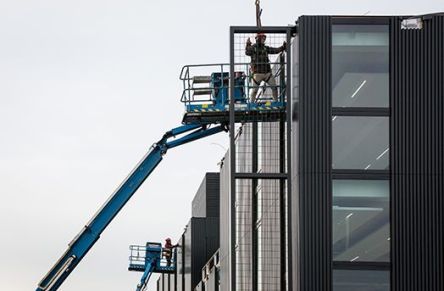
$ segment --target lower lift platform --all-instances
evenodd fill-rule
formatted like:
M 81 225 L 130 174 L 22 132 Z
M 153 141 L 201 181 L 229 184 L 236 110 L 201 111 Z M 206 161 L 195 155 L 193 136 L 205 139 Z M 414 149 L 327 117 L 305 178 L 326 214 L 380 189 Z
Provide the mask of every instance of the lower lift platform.
M 229 123 L 230 119 L 230 113 L 229 84 L 230 78 L 228 72 L 224 71 L 225 64 L 219 64 L 215 65 L 198 65 L 199 69 L 205 68 L 211 70 L 212 66 L 220 67 L 220 71 L 214 72 L 207 76 L 197 75 L 192 75 L 191 70 L 194 66 L 185 66 L 182 70 L 180 78 L 183 82 L 184 89 L 181 99 L 185 106 L 185 113 L 183 117 L 182 123 L 187 124 L 212 124 L 216 123 L 225 124 Z M 234 77 L 234 113 L 236 123 L 257 122 L 263 121 L 269 122 L 285 120 L 286 114 L 286 105 L 285 98 L 286 86 L 285 81 L 284 66 L 278 66 L 274 68 L 272 76 L 275 80 L 276 86 L 271 86 L 264 82 L 254 85 L 256 87 L 253 91 L 251 76 L 247 76 L 244 72 L 240 71 L 235 72 Z M 252 99 L 252 91 L 256 95 Z
M 138 285 L 137 286 L 136 291 L 141 291 L 146 290 L 150 278 L 153 273 L 171 274 L 175 273 L 176 267 L 175 257 L 176 256 L 172 249 L 163 249 L 161 243 L 149 242 L 144 246 L 140 246 L 134 245 L 130 246 L 130 255 L 129 259 L 130 261 L 128 269 L 130 271 L 142 272 L 143 274 Z M 170 256 L 165 256 L 167 251 Z
M 153 242 L 148 242 L 145 246 L 131 245 L 130 250 L 129 265 L 128 270 L 131 271 L 145 272 L 148 266 L 152 268 L 151 273 L 175 273 L 175 256 L 172 252 L 171 258 L 169 262 L 163 257 L 165 251 L 162 247 L 161 243 Z

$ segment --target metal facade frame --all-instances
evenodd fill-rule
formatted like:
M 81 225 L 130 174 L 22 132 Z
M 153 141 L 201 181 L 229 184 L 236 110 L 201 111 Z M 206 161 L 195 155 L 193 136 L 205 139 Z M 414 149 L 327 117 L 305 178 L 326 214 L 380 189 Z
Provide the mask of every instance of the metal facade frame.
M 235 248 L 236 240 L 236 211 L 234 203 L 236 199 L 236 179 L 250 179 L 257 182 L 257 179 L 278 179 L 282 181 L 287 181 L 286 185 L 287 189 L 287 211 L 288 215 L 287 228 L 289 234 L 291 230 L 291 182 L 291 162 L 291 93 L 291 60 L 290 45 L 292 37 L 297 27 L 286 26 L 282 27 L 263 27 L 259 28 L 250 26 L 230 26 L 230 120 L 229 126 L 230 132 L 230 184 L 231 206 L 231 251 L 232 255 L 231 266 L 231 290 L 236 290 L 236 252 Z M 234 98 L 231 98 L 234 94 L 234 77 L 235 55 L 234 46 L 235 34 L 242 33 L 256 33 L 260 31 L 266 33 L 278 33 L 286 35 L 287 48 L 286 55 L 286 84 L 287 88 L 286 93 L 286 100 L 287 104 L 286 115 L 286 120 L 281 122 L 286 122 L 286 132 L 287 144 L 281 143 L 281 153 L 287 146 L 287 168 L 281 167 L 281 173 L 236 173 L 236 150 L 235 139 L 236 135 L 235 128 Z M 281 289 L 286 290 L 282 286 L 288 285 L 288 290 L 292 290 L 292 261 L 291 236 L 286 236 L 284 231 L 281 243 L 281 251 L 286 249 L 288 252 L 281 253 L 281 257 L 287 258 L 281 261 L 281 270 L 287 271 L 288 276 L 281 276 Z M 253 154 L 253 172 L 257 165 L 257 148 Z M 253 124 L 253 140 L 257 140 L 257 124 Z M 253 270 L 253 291 L 257 286 L 257 275 Z M 257 248 L 257 240 L 253 242 L 253 250 Z M 257 261 L 253 259 L 253 267 L 255 263 L 257 268 Z M 285 125 L 280 128 L 282 130 Z
M 391 290 L 415 290 L 418 286 L 425 290 L 440 290 L 444 288 L 444 279 L 441 275 L 444 268 L 443 244 L 444 236 L 444 216 L 435 209 L 444 209 L 444 180 L 443 171 L 444 123 L 443 78 L 444 14 L 424 16 L 426 27 L 423 31 L 402 31 L 398 26 L 404 17 L 301 16 L 298 21 L 300 97 L 295 117 L 299 120 L 299 168 L 294 170 L 299 171 L 299 224 L 301 236 L 299 245 L 300 265 L 295 268 L 301 272 L 298 286 L 301 290 L 328 291 L 332 289 L 332 269 L 355 270 L 382 270 L 391 271 Z M 386 25 L 390 27 L 390 108 L 333 108 L 331 101 L 331 27 L 337 25 Z M 331 245 L 332 227 L 331 211 L 332 201 L 332 183 L 334 179 L 390 180 L 391 262 L 333 262 Z M 332 170 L 331 165 L 331 119 L 332 115 L 343 116 L 384 116 L 390 119 L 390 170 Z M 276 179 L 287 180 L 288 201 L 286 207 L 291 207 L 291 169 L 289 165 L 286 175 L 278 174 L 270 175 L 236 172 L 234 103 L 230 101 L 231 199 L 235 201 L 236 179 Z M 234 33 L 253 33 L 259 30 L 255 27 L 230 27 L 230 76 L 234 75 Z M 291 108 L 287 107 L 287 130 L 288 164 L 291 165 Z M 260 30 L 269 33 L 288 33 L 287 44 L 296 28 L 280 27 L 266 27 Z M 288 236 L 288 287 L 292 289 L 292 243 Z M 236 289 L 236 261 L 233 255 L 231 290 Z M 232 215 L 231 227 L 232 237 L 231 252 L 235 253 L 235 219 Z M 431 248 L 421 250 L 406 239 L 412 239 L 425 245 L 432 244 Z M 287 233 L 292 232 L 292 210 L 288 209 Z M 287 72 L 291 72 L 291 56 L 287 51 Z M 425 231 L 430 223 L 435 232 L 429 233 Z M 408 230 L 411 228 L 418 231 L 408 237 Z M 291 74 L 287 74 L 287 87 L 291 84 Z M 313 246 L 313 241 L 326 241 L 321 245 Z M 288 90 L 287 105 L 291 104 L 290 90 Z M 315 98 L 316 102 L 307 103 L 307 98 Z M 416 123 L 405 123 L 410 119 L 414 119 Z M 231 210 L 235 215 L 235 207 L 232 203 Z M 421 77 L 426 73 L 429 78 Z

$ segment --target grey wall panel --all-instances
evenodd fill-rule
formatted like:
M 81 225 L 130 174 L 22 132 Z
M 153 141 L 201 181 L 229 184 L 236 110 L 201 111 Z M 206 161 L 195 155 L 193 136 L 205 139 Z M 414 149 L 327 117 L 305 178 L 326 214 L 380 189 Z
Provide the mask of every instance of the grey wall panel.
M 161 274 L 159 278 L 159 288 L 157 288 L 161 291 L 165 291 L 165 283 L 163 274 Z
M 190 220 L 185 231 L 184 236 L 184 263 L 183 261 L 184 269 L 184 283 L 183 290 L 186 291 L 191 291 L 192 273 L 192 229 L 191 220 Z
M 165 282 L 165 286 L 164 289 L 165 291 L 169 291 L 170 290 L 171 282 L 171 278 L 170 274 L 163 274 Z
M 235 270 L 236 276 L 234 280 L 236 286 L 235 290 L 253 290 L 253 235 L 252 222 L 253 216 L 252 207 L 252 190 L 253 184 L 251 179 L 238 179 L 236 181 L 234 206 L 235 228 Z M 251 172 L 253 168 L 252 156 L 252 145 L 253 125 L 251 123 L 242 125 L 239 129 L 236 141 L 236 172 Z
M 207 187 L 206 174 L 205 176 L 199 187 L 199 188 L 192 201 L 192 217 L 206 217 L 206 193 Z
M 220 271 L 221 291 L 229 291 L 231 284 L 231 236 L 231 220 L 230 211 L 231 207 L 230 198 L 230 156 L 228 151 L 224 158 L 220 176 L 220 249 Z
M 400 18 L 393 18 L 391 24 L 391 72 L 392 76 L 391 83 L 391 181 L 392 202 L 391 215 L 392 270 L 392 291 L 444 290 L 444 199 L 444 179 L 443 175 L 444 161 L 444 92 L 443 88 L 444 72 L 444 16 L 425 17 L 423 30 L 400 30 Z
M 206 173 L 206 174 L 192 202 L 192 217 L 219 217 L 219 209 L 220 189 L 219 185 L 220 175 L 219 173 Z
M 290 225 L 291 225 L 290 235 L 291 237 L 292 255 L 291 259 L 292 261 L 293 271 L 291 275 L 292 287 L 294 291 L 300 291 L 300 268 L 299 270 L 300 262 L 299 217 L 299 155 L 297 154 L 299 151 L 299 74 L 299 36 L 295 36 L 292 45 L 292 91 L 293 105 L 292 109 L 291 144 L 291 149 L 295 154 L 290 155 L 291 157 L 291 181 L 292 188 L 291 186 L 290 204 L 293 220 Z
M 321 291 L 331 291 L 331 149 L 331 28 L 331 18 L 326 16 L 304 16 L 299 19 L 299 83 L 300 87 L 299 104 L 299 162 L 299 216 L 300 238 L 300 283 L 300 290 Z
M 209 274 L 208 279 L 205 283 L 205 290 L 208 291 L 217 291 L 216 278 L 216 269 L 213 269 L 211 273 Z
M 169 289 L 167 290 L 172 291 L 176 291 L 177 289 L 176 282 L 176 278 L 175 274 L 169 274 Z
M 256 238 L 258 247 L 256 255 L 258 259 L 257 273 L 259 290 L 285 290 L 285 281 L 283 282 L 281 277 L 283 273 L 285 278 L 285 268 L 284 261 L 281 260 L 281 255 L 285 256 L 285 223 L 281 224 L 281 220 L 285 221 L 285 212 L 281 214 L 282 208 L 285 204 L 285 187 L 280 188 L 283 181 L 277 180 L 265 180 L 257 180 L 258 185 L 255 197 L 253 199 L 257 199 L 257 217 L 261 223 L 256 229 Z M 259 171 L 267 173 L 274 173 L 285 172 L 285 149 L 281 154 L 280 149 L 285 143 L 285 132 L 281 132 L 281 124 L 278 122 L 260 122 L 258 126 L 259 137 L 258 148 L 259 155 L 258 160 Z
M 185 245 L 184 240 L 184 236 L 183 234 L 178 242 L 179 246 L 177 249 L 176 274 L 176 290 L 179 291 L 184 291 L 184 269 L 185 271 L 184 264 L 184 254 L 185 256 L 184 250 L 183 252 Z

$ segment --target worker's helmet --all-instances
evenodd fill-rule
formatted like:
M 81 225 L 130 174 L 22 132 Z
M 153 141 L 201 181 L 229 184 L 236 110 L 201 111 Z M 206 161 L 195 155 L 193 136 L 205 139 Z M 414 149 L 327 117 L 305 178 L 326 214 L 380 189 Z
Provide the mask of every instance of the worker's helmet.
M 261 38 L 266 39 L 266 34 L 262 32 L 259 32 L 257 33 L 255 38 L 257 39 Z

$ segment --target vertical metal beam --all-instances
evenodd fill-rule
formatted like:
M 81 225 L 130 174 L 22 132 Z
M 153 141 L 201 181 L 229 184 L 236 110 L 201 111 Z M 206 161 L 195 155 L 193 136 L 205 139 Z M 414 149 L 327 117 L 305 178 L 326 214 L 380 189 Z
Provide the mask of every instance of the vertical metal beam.
M 235 177 L 236 167 L 236 160 L 235 137 L 236 134 L 235 129 L 235 122 L 234 99 L 234 65 L 235 60 L 234 43 L 234 34 L 235 32 L 233 27 L 230 27 L 230 94 L 229 92 L 230 100 L 229 108 L 230 110 L 229 118 L 230 142 L 230 193 L 231 213 L 230 217 L 231 221 L 231 290 L 236 290 L 236 209 L 235 205 L 236 197 L 236 181 Z
M 185 251 L 186 247 L 185 242 L 185 234 L 183 234 L 182 237 L 182 259 L 181 274 L 182 290 L 180 291 L 184 291 L 186 290 L 185 285 L 185 255 L 186 257 Z
M 291 206 L 292 204 L 291 196 L 292 192 L 292 171 L 291 167 L 292 155 L 291 137 L 292 131 L 291 124 L 292 126 L 292 116 L 291 112 L 292 100 L 292 72 L 290 47 L 292 36 L 292 29 L 294 28 L 288 27 L 286 34 L 287 41 L 286 62 L 286 106 L 287 104 L 286 113 L 286 122 L 287 130 L 286 135 L 287 149 L 286 153 L 287 157 L 287 183 L 286 181 L 287 189 L 287 238 L 287 251 L 286 255 L 287 261 L 287 290 L 292 291 L 293 285 L 292 251 L 292 221 L 293 219 Z M 282 290 L 286 290 L 284 285 Z M 283 183 L 282 179 L 280 183 Z
M 279 180 L 279 208 L 280 222 L 279 220 L 281 238 L 280 236 L 280 269 L 281 277 L 280 275 L 281 283 L 281 290 L 286 290 L 286 282 L 287 282 L 285 273 L 286 271 L 286 263 L 287 259 L 286 254 L 286 231 L 285 198 L 285 180 Z M 285 135 L 285 121 L 281 120 L 279 123 L 279 168 L 280 166 L 279 173 L 285 173 Z
M 251 224 L 252 228 L 252 291 L 258 290 L 258 259 L 259 255 L 258 250 L 258 236 L 257 225 L 258 213 L 257 209 L 258 203 L 258 199 L 257 190 L 258 180 L 254 178 L 252 181 L 252 218 Z M 252 172 L 257 174 L 258 170 L 258 122 L 253 122 L 252 125 Z

